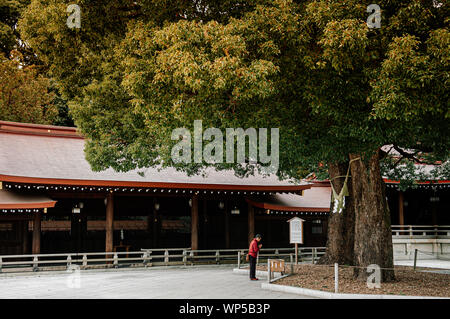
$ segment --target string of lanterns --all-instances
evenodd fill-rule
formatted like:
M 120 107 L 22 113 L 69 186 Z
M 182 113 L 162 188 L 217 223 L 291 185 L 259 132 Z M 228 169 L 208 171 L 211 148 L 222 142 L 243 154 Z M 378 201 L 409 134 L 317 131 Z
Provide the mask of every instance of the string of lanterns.
M 114 187 L 92 186 L 72 186 L 64 185 L 66 186 L 58 185 L 37 185 L 15 184 L 6 184 L 5 187 L 9 189 L 37 190 L 64 191 L 79 191 L 116 192 L 121 192 L 154 193 L 158 192 L 162 193 L 181 194 L 199 194 L 197 193 L 207 194 L 252 195 L 274 195 L 277 193 L 289 193 L 296 194 L 296 192 L 292 192 L 282 191 L 278 192 L 254 191 L 239 191 L 235 190 L 231 191 L 217 190 L 206 190 L 184 189 L 147 188 L 125 187 Z M 297 193 L 300 194 L 301 190 Z
M 259 214 L 276 215 L 327 215 L 330 213 L 328 212 L 321 212 L 295 211 L 296 212 L 290 211 L 281 211 L 275 210 L 277 211 L 266 209 L 263 213 L 259 213 Z
M 5 213 L 17 213 L 15 212 L 22 213 L 30 213 L 34 212 L 35 213 L 40 211 L 44 211 L 44 209 L 2 209 L 1 211 Z
M 417 184 L 416 183 L 415 188 L 426 189 L 443 189 L 448 188 L 450 187 L 450 183 L 430 183 L 428 184 Z M 399 184 L 386 184 L 387 189 L 388 188 L 392 188 L 397 189 Z

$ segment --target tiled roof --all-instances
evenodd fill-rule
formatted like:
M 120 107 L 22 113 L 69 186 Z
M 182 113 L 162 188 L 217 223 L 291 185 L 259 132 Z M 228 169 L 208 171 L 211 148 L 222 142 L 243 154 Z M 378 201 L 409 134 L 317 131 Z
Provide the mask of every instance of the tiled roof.
M 3 189 L 0 189 L 0 209 L 36 209 L 43 208 L 54 207 L 56 202 L 47 197 L 42 195 L 28 194 L 17 193 Z
M 247 200 L 250 202 L 256 207 L 277 211 L 296 211 L 300 212 L 304 211 L 313 212 L 329 212 L 330 209 L 331 187 L 313 186 L 313 187 L 304 191 L 303 196 L 292 194 L 279 194 L 261 197 Z
M 125 172 L 117 172 L 111 169 L 99 172 L 94 172 L 84 157 L 84 139 L 77 133 L 75 128 L 28 124 L 0 121 L 0 181 L 39 184 L 84 185 L 101 186 L 128 186 L 174 188 L 227 189 L 264 191 L 273 192 L 299 192 L 312 186 L 307 183 L 296 184 L 289 181 L 281 181 L 275 176 L 264 177 L 259 175 L 242 178 L 236 177 L 233 171 L 217 171 L 209 168 L 204 175 L 189 176 L 185 173 L 171 168 L 158 169 L 150 168 Z M 137 173 L 144 172 L 144 177 Z

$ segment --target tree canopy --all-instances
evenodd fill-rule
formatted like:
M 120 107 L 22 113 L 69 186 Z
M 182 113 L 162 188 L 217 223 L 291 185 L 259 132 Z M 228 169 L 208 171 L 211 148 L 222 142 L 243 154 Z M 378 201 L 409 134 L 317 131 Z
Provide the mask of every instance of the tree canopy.
M 179 127 L 192 128 L 194 119 L 202 119 L 204 127 L 280 127 L 280 175 L 298 177 L 320 162 L 343 161 L 350 153 L 361 154 L 379 149 L 385 143 L 407 148 L 418 148 L 445 157 L 449 149 L 448 102 L 449 55 L 448 5 L 431 1 L 378 1 L 382 11 L 381 29 L 369 29 L 367 23 L 366 5 L 356 1 L 191 1 L 111 1 L 103 2 L 79 1 L 82 16 L 81 29 L 69 29 L 66 25 L 66 2 L 32 0 L 20 22 L 21 34 L 48 66 L 70 106 L 77 125 L 88 138 L 87 156 L 94 169 L 114 168 L 124 170 L 158 164 L 175 165 L 170 160 L 170 150 L 174 143 L 169 137 L 173 129 Z M 179 168 L 193 170 L 203 165 L 176 164 Z M 224 164 L 215 166 L 222 168 L 231 166 Z M 243 165 L 231 165 L 239 170 Z
M 0 119 L 13 121 L 61 125 L 73 125 L 73 121 L 68 114 L 68 109 L 66 101 L 62 99 L 52 80 L 46 74 L 46 67 L 32 49 L 22 40 L 17 28 L 17 24 L 25 8 L 30 4 L 30 0 L 0 0 L 0 68 L 1 72 L 0 99 Z
M 277 174 L 281 177 L 299 178 L 318 168 L 320 175 L 328 169 L 333 185 L 344 188 L 343 183 L 332 181 L 351 169 L 350 206 L 342 218 L 330 218 L 331 242 L 344 231 L 349 235 L 336 241 L 336 251 L 345 245 L 346 261 L 360 266 L 354 274 L 360 278 L 367 276 L 360 268 L 375 263 L 383 268 L 383 280 L 394 280 L 390 218 L 380 171 L 380 161 L 386 154 L 384 146 L 391 145 L 405 160 L 424 161 L 448 160 L 450 147 L 449 106 L 449 33 L 448 4 L 437 0 L 381 0 L 376 3 L 381 9 L 381 28 L 371 28 L 368 23 L 367 3 L 354 0 L 277 0 L 179 1 L 157 0 L 127 1 L 78 1 L 81 12 L 81 28 L 70 28 L 66 25 L 68 1 L 48 0 L 31 0 L 19 22 L 20 35 L 45 64 L 64 99 L 68 100 L 76 125 L 87 139 L 85 149 L 87 159 L 95 171 L 111 167 L 120 171 L 159 165 L 173 166 L 191 173 L 212 165 L 218 169 L 233 168 L 237 174 L 250 174 L 261 166 L 252 164 L 249 152 L 244 163 L 226 163 L 215 164 L 206 162 L 195 163 L 173 162 L 171 149 L 179 141 L 171 139 L 173 130 L 179 128 L 193 129 L 196 120 L 201 120 L 204 128 L 279 128 L 279 164 Z M 399 158 L 386 157 L 385 170 L 398 175 L 402 173 Z
M 35 66 L 20 66 L 20 53 L 13 51 L 11 60 L 0 56 L 0 83 L 3 83 L 0 87 L 0 119 L 10 121 L 33 123 L 50 124 L 54 121 L 57 116 L 57 110 L 53 102 L 55 96 L 53 92 L 49 91 L 50 81 L 39 73 Z

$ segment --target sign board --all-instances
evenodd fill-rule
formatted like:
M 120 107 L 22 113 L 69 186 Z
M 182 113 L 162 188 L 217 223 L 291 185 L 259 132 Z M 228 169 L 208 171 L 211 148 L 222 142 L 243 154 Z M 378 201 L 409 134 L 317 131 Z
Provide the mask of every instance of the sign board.
M 281 259 L 269 259 L 270 271 L 273 272 L 284 272 L 285 270 L 285 261 Z
M 288 220 L 289 224 L 290 234 L 290 243 L 293 244 L 303 244 L 303 224 L 304 220 L 297 217 L 291 218 L 293 219 Z

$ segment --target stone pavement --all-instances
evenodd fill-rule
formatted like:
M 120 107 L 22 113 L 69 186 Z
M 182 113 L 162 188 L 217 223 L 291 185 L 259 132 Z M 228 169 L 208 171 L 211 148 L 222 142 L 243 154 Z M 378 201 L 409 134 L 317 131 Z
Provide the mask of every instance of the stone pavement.
M 416 266 L 419 267 L 433 268 L 446 270 L 450 270 L 450 260 L 444 260 L 432 259 L 428 260 L 419 259 L 417 262 Z M 411 268 L 414 264 L 414 261 L 412 260 L 394 260 L 394 264 L 396 265 L 403 266 L 411 266 Z M 448 271 L 444 271 L 443 273 L 449 273 Z
M 196 299 L 245 299 L 308 298 L 303 296 L 260 289 L 263 278 L 258 281 L 250 281 L 246 275 L 233 274 L 232 267 L 222 266 L 215 266 L 187 267 L 158 267 L 144 269 L 90 270 L 81 271 L 78 278 L 76 273 L 56 272 L 20 274 L 0 274 L 0 298 L 96 298 L 128 298 L 135 299 L 139 298 Z

